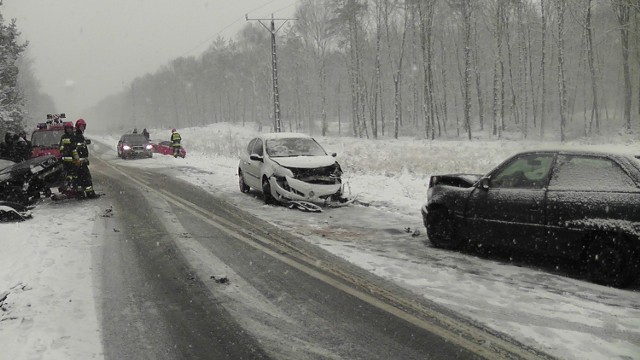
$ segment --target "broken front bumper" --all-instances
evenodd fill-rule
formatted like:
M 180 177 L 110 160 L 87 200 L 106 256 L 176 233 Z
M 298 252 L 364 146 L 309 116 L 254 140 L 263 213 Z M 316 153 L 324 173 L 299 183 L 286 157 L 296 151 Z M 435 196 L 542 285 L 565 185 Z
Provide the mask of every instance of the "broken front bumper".
M 334 198 L 340 197 L 342 193 L 342 185 L 340 182 L 333 184 L 318 184 L 310 183 L 295 179 L 289 176 L 279 177 L 271 176 L 270 181 L 273 196 L 280 200 L 306 201 L 319 204 L 325 204 L 329 202 Z

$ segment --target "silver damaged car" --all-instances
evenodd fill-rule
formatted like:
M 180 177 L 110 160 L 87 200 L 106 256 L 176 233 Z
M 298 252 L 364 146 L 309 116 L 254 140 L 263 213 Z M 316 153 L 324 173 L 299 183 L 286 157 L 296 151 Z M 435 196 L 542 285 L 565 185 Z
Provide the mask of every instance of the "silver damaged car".
M 238 169 L 240 191 L 247 193 L 252 188 L 258 190 L 263 194 L 265 203 L 269 204 L 292 201 L 305 201 L 320 204 L 327 204 L 341 201 L 343 189 L 342 184 L 342 170 L 335 158 L 336 154 L 328 154 L 316 140 L 307 135 L 295 133 L 270 133 L 260 135 L 250 141 L 245 151 L 241 153 Z

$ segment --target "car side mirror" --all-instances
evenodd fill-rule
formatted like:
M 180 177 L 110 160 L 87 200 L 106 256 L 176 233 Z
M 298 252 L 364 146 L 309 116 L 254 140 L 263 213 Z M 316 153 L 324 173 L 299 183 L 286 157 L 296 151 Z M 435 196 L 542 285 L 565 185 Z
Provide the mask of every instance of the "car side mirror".
M 262 163 L 263 159 L 263 156 L 262 156 L 254 153 L 250 155 L 250 159 L 253 161 L 261 161 Z
M 490 177 L 482 177 L 478 182 L 478 183 L 477 187 L 484 190 L 488 190 L 489 188 L 490 181 Z
M 88 145 L 92 144 L 91 143 L 91 140 L 89 139 L 85 139 L 85 143 Z

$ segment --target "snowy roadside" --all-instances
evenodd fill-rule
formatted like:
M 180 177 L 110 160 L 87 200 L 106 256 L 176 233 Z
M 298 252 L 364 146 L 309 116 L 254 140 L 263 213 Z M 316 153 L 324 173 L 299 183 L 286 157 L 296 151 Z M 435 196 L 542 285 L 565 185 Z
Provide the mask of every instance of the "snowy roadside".
M 345 171 L 348 193 L 372 205 L 367 208 L 355 206 L 312 214 L 263 205 L 255 193 L 243 194 L 238 191 L 236 155 L 256 133 L 253 129 L 217 124 L 209 127 L 180 130 L 188 153 L 184 160 L 156 154 L 153 159 L 118 160 L 115 152 L 116 136 L 94 136 L 93 154 L 106 151 L 104 158 L 120 165 L 141 168 L 161 169 L 225 198 L 232 203 L 280 226 L 286 227 L 327 250 L 375 274 L 390 280 L 418 294 L 558 357 L 570 359 L 640 358 L 640 297 L 637 290 L 610 289 L 538 270 L 431 248 L 423 233 L 415 237 L 402 231 L 406 226 L 424 232 L 418 208 L 425 201 L 427 179 L 430 174 L 456 172 L 483 173 L 514 152 L 522 149 L 554 145 L 511 141 L 493 142 L 402 140 L 366 140 L 347 138 L 316 138 L 329 151 L 335 151 Z M 95 284 L 92 280 L 91 250 L 102 235 L 96 221 L 108 204 L 101 199 L 97 202 L 44 203 L 35 208 L 33 219 L 22 223 L 0 224 L 3 234 L 0 241 L 0 293 L 9 292 L 0 315 L 0 347 L 8 358 L 21 360 L 43 356 L 49 359 L 83 359 L 103 357 L 94 296 Z M 358 222 L 353 234 L 339 233 L 324 237 L 330 222 L 346 226 Z M 630 144 L 602 145 L 608 149 L 640 152 L 640 146 Z
M 559 357 L 569 359 L 640 358 L 640 297 L 637 290 L 612 289 L 542 270 L 435 249 L 427 245 L 419 209 L 425 200 L 429 174 L 458 172 L 484 173 L 515 152 L 529 149 L 562 147 L 640 153 L 640 146 L 633 141 L 590 144 L 580 141 L 565 144 L 511 141 L 470 142 L 466 141 L 386 140 L 369 140 L 346 138 L 316 138 L 330 152 L 336 152 L 345 172 L 346 192 L 371 205 L 367 210 L 359 206 L 329 210 L 322 214 L 313 215 L 263 205 L 255 193 L 241 194 L 237 188 L 237 157 L 229 155 L 242 149 L 255 133 L 250 129 L 217 124 L 205 128 L 183 129 L 181 133 L 189 153 L 184 160 L 157 155 L 152 162 L 136 162 L 135 166 L 172 169 L 174 175 L 227 199 L 253 214 L 301 235 L 308 240 L 372 273 L 394 282 L 430 300 L 446 306 L 501 332 L 509 334 L 524 343 Z M 423 233 L 419 236 L 399 235 L 406 227 Z M 327 231 L 328 224 L 348 230 L 340 232 Z
M 94 227 L 96 218 L 102 210 L 95 202 L 85 202 L 67 201 L 58 203 L 45 200 L 32 211 L 33 219 L 22 222 L 0 224 L 0 250 L 0 305 L 0 345 L 3 359 L 83 359 L 102 358 L 102 349 L 99 326 L 95 307 L 91 251 L 99 235 Z

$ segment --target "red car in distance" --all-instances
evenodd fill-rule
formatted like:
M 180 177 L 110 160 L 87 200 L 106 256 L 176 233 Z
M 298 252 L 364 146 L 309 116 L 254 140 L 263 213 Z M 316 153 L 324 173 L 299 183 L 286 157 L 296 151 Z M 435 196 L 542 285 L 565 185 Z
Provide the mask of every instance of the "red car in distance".
M 152 144 L 155 152 L 160 154 L 173 156 L 173 149 L 170 141 L 163 141 L 156 144 Z M 186 152 L 185 148 L 181 146 L 180 151 L 180 157 L 185 158 L 186 154 Z

